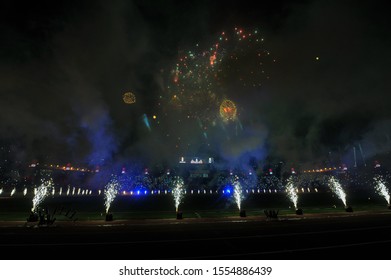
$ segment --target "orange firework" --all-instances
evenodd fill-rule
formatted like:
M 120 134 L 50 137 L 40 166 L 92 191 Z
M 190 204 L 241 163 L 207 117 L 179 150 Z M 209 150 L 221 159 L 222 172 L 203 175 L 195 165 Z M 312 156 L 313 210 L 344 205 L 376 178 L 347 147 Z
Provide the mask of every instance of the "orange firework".
M 134 94 L 131 92 L 127 92 L 123 94 L 123 99 L 124 103 L 128 104 L 132 104 L 136 102 L 136 98 Z
M 232 101 L 227 99 L 223 101 L 220 106 L 220 115 L 225 121 L 234 120 L 236 119 L 237 111 L 237 109 L 235 103 Z
M 216 58 L 216 51 L 210 58 L 210 65 L 212 65 L 213 66 L 215 62 Z

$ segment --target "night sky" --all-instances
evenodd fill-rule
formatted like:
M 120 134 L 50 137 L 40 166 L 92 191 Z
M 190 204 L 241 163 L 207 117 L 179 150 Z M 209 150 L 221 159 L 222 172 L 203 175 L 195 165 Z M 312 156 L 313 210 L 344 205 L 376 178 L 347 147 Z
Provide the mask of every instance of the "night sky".
M 135 163 L 142 165 L 175 164 L 181 156 L 213 156 L 222 164 L 246 167 L 251 158 L 261 162 L 278 161 L 307 165 L 345 162 L 351 164 L 353 146 L 368 158 L 389 152 L 391 147 L 390 78 L 391 21 L 386 1 L 199 1 L 134 1 L 2 1 L 0 9 L 0 140 L 14 149 L 16 159 L 27 163 L 37 159 L 46 163 L 84 165 Z M 219 106 L 224 99 L 233 100 L 237 110 L 236 119 L 224 120 L 219 113 Z M 125 104 L 122 95 L 131 91 L 137 99 L 133 104 Z

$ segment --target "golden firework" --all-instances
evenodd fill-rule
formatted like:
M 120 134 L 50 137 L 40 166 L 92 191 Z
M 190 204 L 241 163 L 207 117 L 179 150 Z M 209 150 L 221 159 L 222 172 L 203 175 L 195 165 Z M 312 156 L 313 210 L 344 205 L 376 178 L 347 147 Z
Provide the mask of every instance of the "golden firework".
M 171 99 L 171 104 L 178 108 L 180 108 L 182 105 L 180 98 L 177 95 L 173 95 Z
M 227 99 L 223 101 L 220 106 L 220 115 L 225 121 L 234 120 L 236 119 L 237 111 L 237 109 L 235 103 L 232 101 Z
M 123 99 L 124 103 L 128 104 L 132 104 L 136 102 L 136 98 L 134 94 L 131 92 L 127 92 L 123 94 Z

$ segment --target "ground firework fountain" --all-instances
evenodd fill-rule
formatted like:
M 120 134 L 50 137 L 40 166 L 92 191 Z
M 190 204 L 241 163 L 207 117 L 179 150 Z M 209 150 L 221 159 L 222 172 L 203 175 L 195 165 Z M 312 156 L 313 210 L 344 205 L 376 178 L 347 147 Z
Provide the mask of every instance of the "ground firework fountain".
M 116 179 L 112 179 L 105 187 L 104 193 L 105 197 L 105 201 L 106 217 L 106 221 L 112 221 L 113 219 L 113 217 L 111 213 L 109 213 L 109 210 L 112 202 L 113 202 L 119 191 L 120 186 L 118 181 Z
M 297 207 L 298 199 L 298 195 L 296 190 L 294 186 L 294 180 L 292 176 L 288 179 L 288 181 L 286 187 L 286 189 L 287 195 L 292 202 L 295 208 L 296 214 L 301 215 L 303 214 L 303 211 Z
M 173 188 L 172 192 L 174 199 L 177 216 L 177 219 L 182 219 L 182 212 L 179 212 L 179 206 L 184 196 L 184 183 L 182 178 L 178 177 L 176 177 L 173 182 Z
M 391 209 L 391 207 L 390 194 L 388 189 L 385 184 L 385 182 L 382 176 L 381 175 L 377 175 L 374 177 L 375 185 L 375 189 L 378 194 L 384 197 L 388 204 L 388 208 Z
M 246 213 L 244 209 L 243 211 L 241 208 L 241 203 L 243 199 L 243 193 L 241 184 L 240 184 L 238 176 L 235 175 L 233 184 L 234 190 L 234 198 L 240 213 L 241 218 L 242 217 L 246 217 Z
M 347 206 L 346 195 L 341 185 L 337 179 L 333 176 L 331 176 L 329 180 L 329 185 L 332 191 L 341 199 L 344 204 L 345 208 L 347 212 L 352 212 L 352 208 L 351 206 Z
M 29 221 L 33 222 L 38 221 L 38 213 L 39 205 L 44 201 L 45 197 L 49 195 L 50 193 L 50 189 L 52 188 L 53 182 L 51 178 L 49 179 L 50 180 L 42 181 L 41 185 L 37 188 L 34 196 L 32 201 L 33 205 L 31 209 L 31 212 L 29 217 L 28 220 Z
M 37 189 L 36 193 L 33 198 L 32 203 L 33 201 L 33 206 L 31 210 L 32 212 L 36 213 L 40 204 L 42 203 L 46 196 L 48 196 L 52 187 L 53 183 L 52 179 L 50 179 L 46 181 L 43 181 L 39 187 Z

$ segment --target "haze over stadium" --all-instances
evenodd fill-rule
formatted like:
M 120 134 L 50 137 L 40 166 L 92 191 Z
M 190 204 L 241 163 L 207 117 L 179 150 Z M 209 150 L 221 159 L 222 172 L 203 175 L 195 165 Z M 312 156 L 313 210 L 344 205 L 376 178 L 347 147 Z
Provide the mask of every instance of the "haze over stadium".
M 247 168 L 251 160 L 258 162 L 286 162 L 293 166 L 323 166 L 327 163 L 353 165 L 353 150 L 367 159 L 390 151 L 390 85 L 387 81 L 390 39 L 388 35 L 389 18 L 382 3 L 346 1 L 261 1 L 254 2 L 220 1 L 129 1 L 82 3 L 77 1 L 29 3 L 20 6 L 17 1 L 7 1 L 1 4 L 1 31 L 3 39 L 0 55 L 0 126 L 2 146 L 13 151 L 16 161 L 24 164 L 34 161 L 85 166 L 112 165 L 136 167 L 171 166 L 182 156 L 196 156 L 213 157 L 221 166 Z M 226 100 L 235 105 L 235 116 L 224 118 L 220 106 Z M 131 103 L 124 100 L 126 92 L 133 94 Z

